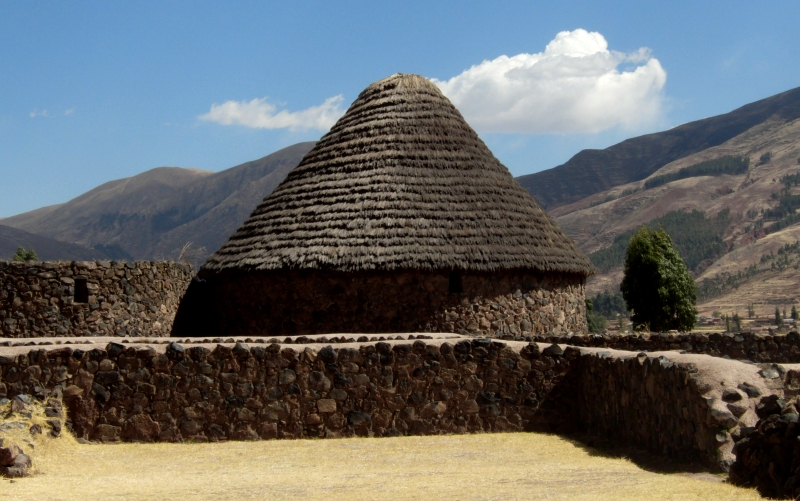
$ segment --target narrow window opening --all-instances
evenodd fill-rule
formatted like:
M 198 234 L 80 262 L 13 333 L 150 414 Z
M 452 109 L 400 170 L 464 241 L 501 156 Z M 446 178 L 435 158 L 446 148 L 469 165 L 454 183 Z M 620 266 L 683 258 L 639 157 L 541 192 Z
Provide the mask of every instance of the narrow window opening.
M 77 278 L 74 282 L 74 301 L 77 303 L 88 303 L 89 295 L 87 283 L 87 279 L 83 278 Z
M 460 270 L 451 270 L 449 277 L 449 293 L 454 294 L 461 293 L 463 292 L 462 279 L 462 275 Z

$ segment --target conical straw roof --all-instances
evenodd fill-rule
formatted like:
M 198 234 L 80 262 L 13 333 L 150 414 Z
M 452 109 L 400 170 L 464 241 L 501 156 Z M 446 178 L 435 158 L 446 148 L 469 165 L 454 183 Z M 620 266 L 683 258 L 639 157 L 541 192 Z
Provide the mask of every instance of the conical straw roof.
M 408 269 L 456 269 L 486 271 L 521 268 L 591 275 L 593 266 L 492 153 L 446 97 L 429 80 L 417 75 L 397 74 L 367 86 L 347 111 L 273 193 L 266 197 L 234 235 L 202 267 L 209 271 L 238 270 L 319 269 L 346 271 Z

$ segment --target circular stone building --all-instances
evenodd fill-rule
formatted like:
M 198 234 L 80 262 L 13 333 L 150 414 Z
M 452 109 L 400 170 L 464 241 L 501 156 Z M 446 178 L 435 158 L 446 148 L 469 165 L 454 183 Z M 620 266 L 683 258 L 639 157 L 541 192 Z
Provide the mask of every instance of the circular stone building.
M 398 73 L 368 86 L 342 117 L 214 255 L 203 266 L 182 300 L 173 328 L 173 336 L 262 336 L 330 333 L 455 332 L 498 337 L 586 332 L 584 286 L 594 267 L 492 153 L 446 97 L 426 78 Z

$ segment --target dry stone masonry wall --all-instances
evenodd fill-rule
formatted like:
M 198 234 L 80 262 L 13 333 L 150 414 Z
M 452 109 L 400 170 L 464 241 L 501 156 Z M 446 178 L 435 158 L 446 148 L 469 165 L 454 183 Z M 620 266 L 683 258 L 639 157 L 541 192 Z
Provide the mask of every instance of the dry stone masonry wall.
M 174 343 L 161 354 L 151 346 L 134 347 L 115 343 L 85 351 L 67 347 L 34 351 L 0 359 L 3 369 L 0 393 L 43 392 L 56 384 L 62 387 L 74 431 L 81 438 L 105 441 L 127 440 L 158 441 L 358 436 L 383 436 L 520 430 L 532 428 L 541 399 L 549 393 L 569 367 L 564 357 L 540 354 L 537 344 L 520 350 L 486 339 L 440 344 L 381 342 L 355 348 L 311 347 L 301 348 L 271 344 L 249 347 L 239 342 L 233 346 L 184 346 Z
M 345 273 L 316 271 L 204 274 L 190 286 L 179 311 L 174 332 L 175 336 L 265 336 L 328 333 L 446 332 L 521 340 L 533 335 L 559 336 L 586 332 L 583 276 L 553 273 L 544 275 L 518 270 L 493 273 L 459 272 L 456 281 L 449 272 L 406 271 Z
M 798 409 L 800 403 L 796 397 L 787 401 L 775 395 L 769 395 L 761 399 L 757 410 L 761 419 L 756 426 L 742 434 L 735 446 L 736 460 L 730 472 L 731 481 L 736 484 L 748 487 L 756 487 L 763 496 L 772 498 L 793 499 L 800 497 L 800 423 L 798 423 Z
M 744 360 L 761 363 L 800 363 L 800 335 L 795 330 L 785 335 L 774 335 L 748 332 L 736 333 L 704 333 L 698 332 L 674 334 L 663 333 L 618 335 L 595 335 L 566 337 L 548 336 L 534 336 L 532 340 L 544 343 L 559 342 L 581 347 L 604 348 L 636 352 L 675 351 Z
M 732 460 L 733 437 L 745 428 L 755 426 L 757 398 L 782 388 L 777 371 L 735 361 L 696 355 L 626 353 L 471 338 L 446 339 L 433 334 L 432 339 L 400 340 L 330 345 L 286 345 L 255 340 L 214 345 L 211 339 L 168 344 L 154 340 L 101 344 L 23 346 L 0 348 L 0 399 L 22 394 L 45 395 L 54 390 L 63 393 L 71 427 L 79 438 L 102 441 L 215 441 L 236 439 L 412 435 L 533 430 L 605 434 L 625 443 L 727 469 Z
M 179 302 L 192 277 L 192 268 L 183 264 L 163 262 L 49 262 L 17 263 L 0 261 L 0 325 L 3 337 L 14 338 L 81 336 L 168 336 Z
M 561 425 L 567 428 L 571 426 L 591 435 L 605 437 L 619 443 L 631 444 L 671 458 L 704 463 L 727 471 L 735 460 L 732 450 L 736 439 L 758 422 L 757 406 L 761 397 L 782 391 L 783 386 L 777 372 L 759 366 L 695 355 L 683 355 L 667 352 L 653 354 L 586 350 L 583 356 L 576 358 L 564 384 L 562 401 L 573 409 L 573 420 Z

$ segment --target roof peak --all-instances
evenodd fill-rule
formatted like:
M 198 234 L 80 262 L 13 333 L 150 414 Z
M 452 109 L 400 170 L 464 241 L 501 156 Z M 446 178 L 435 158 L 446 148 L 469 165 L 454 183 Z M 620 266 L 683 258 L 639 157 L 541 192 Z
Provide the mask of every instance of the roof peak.
M 393 88 L 398 92 L 407 91 L 411 91 L 423 89 L 433 90 L 444 97 L 439 88 L 430 80 L 423 76 L 416 74 L 395 73 L 395 74 L 372 83 L 362 93 L 379 89 L 385 91 L 387 91 Z
M 210 272 L 231 269 L 271 270 L 284 269 L 328 269 L 342 271 L 407 269 L 458 269 L 479 271 L 522 269 L 590 274 L 593 266 L 493 154 L 434 83 L 418 74 L 395 74 L 369 85 L 337 122 L 277 188 L 257 208 L 233 236 L 202 267 Z

